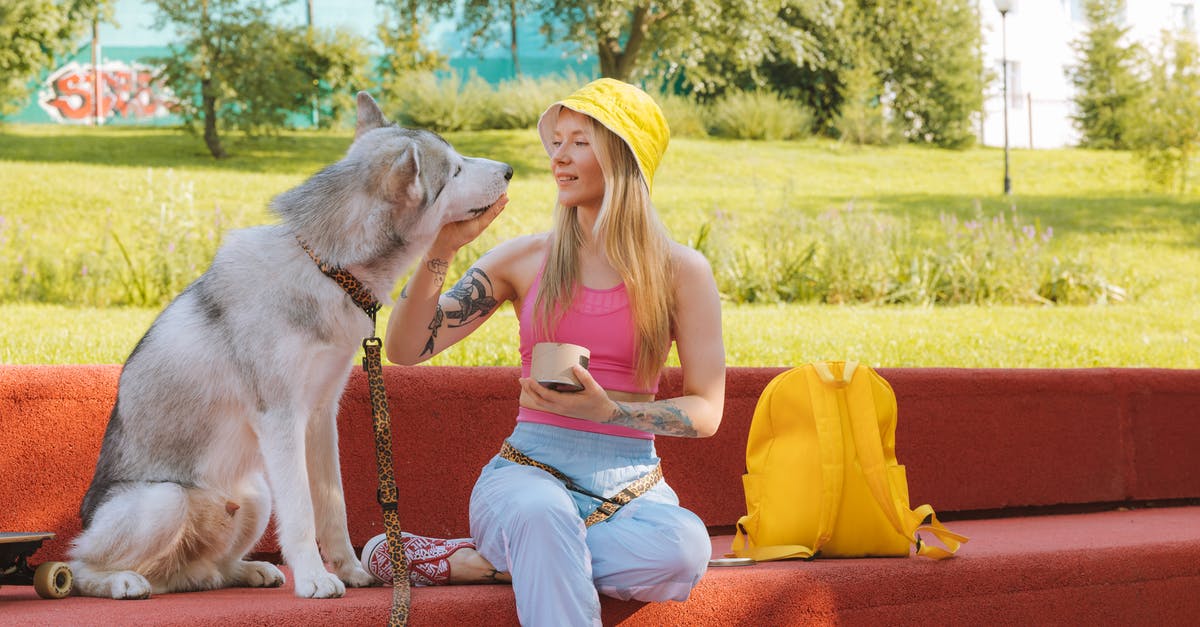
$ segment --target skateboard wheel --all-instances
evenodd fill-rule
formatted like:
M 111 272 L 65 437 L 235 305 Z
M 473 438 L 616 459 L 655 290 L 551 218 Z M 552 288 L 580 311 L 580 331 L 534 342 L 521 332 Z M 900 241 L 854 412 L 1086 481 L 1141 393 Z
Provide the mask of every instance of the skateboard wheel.
M 67 597 L 71 592 L 73 581 L 73 575 L 67 563 L 61 562 L 47 562 L 38 566 L 34 574 L 34 589 L 40 597 L 47 599 L 59 599 Z

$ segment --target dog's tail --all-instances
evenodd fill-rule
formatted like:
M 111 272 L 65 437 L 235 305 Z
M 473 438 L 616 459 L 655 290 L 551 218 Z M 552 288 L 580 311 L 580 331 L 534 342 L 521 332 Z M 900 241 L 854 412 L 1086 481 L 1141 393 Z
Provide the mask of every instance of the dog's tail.
M 86 563 L 97 571 L 135 571 L 157 586 L 179 589 L 212 587 L 213 572 L 197 573 L 203 580 L 190 585 L 164 585 L 190 576 L 190 565 L 197 563 L 220 563 L 234 550 L 242 527 L 242 504 L 236 499 L 213 489 L 188 487 L 166 481 L 114 485 L 105 502 L 93 511 L 90 525 L 75 541 L 71 551 L 73 559 Z

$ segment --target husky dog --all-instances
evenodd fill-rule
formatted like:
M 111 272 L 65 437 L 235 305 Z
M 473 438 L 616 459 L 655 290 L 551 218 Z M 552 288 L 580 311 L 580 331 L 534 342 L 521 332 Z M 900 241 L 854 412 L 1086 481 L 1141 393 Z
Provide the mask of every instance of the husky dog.
M 268 563 L 243 560 L 263 533 L 273 510 L 283 558 L 293 569 L 297 597 L 342 597 L 346 586 L 368 586 L 374 579 L 362 569 L 350 543 L 337 452 L 336 414 L 356 350 L 374 331 L 371 320 L 335 281 L 324 274 L 300 242 L 327 265 L 348 270 L 383 303 L 406 266 L 426 250 L 443 225 L 479 215 L 504 194 L 513 170 L 505 163 L 459 155 L 442 137 L 389 124 L 370 95 L 358 93 L 356 136 L 344 158 L 272 200 L 281 224 L 232 231 L 217 253 L 210 268 L 168 305 L 135 347 L 124 366 L 93 479 L 80 507 L 83 529 L 69 552 L 80 594 L 130 600 L 158 593 L 237 586 L 272 587 L 284 584 L 282 571 Z

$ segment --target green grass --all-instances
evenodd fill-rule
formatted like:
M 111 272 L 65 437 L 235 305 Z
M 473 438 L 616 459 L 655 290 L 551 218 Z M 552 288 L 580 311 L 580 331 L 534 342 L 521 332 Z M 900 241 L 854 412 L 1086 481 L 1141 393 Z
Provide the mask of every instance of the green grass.
M 787 365 L 815 359 L 849 357 L 884 366 L 1059 367 L 1082 366 L 1200 367 L 1200 197 L 1160 195 L 1146 190 L 1141 170 L 1128 153 L 1067 150 L 1012 152 L 1013 198 L 1001 195 L 1002 153 L 991 148 L 954 152 L 915 147 L 858 148 L 825 141 L 759 142 L 680 138 L 672 143 L 655 183 L 655 199 L 665 223 L 679 241 L 693 241 L 706 221 L 714 224 L 728 241 L 769 251 L 782 223 L 833 211 L 873 212 L 909 221 L 916 232 L 936 229 L 943 214 L 963 219 L 1002 214 L 1015 205 L 1025 221 L 1054 228 L 1053 255 L 1079 261 L 1129 292 L 1130 301 L 1117 306 L 918 306 L 726 305 L 724 337 L 730 365 Z M 204 269 L 203 255 L 227 229 L 275 220 L 265 207 L 271 198 L 342 155 L 350 134 L 289 133 L 279 137 L 229 142 L 235 157 L 217 163 L 207 156 L 199 139 L 168 129 L 24 127 L 0 128 L 0 272 L 46 272 L 30 289 L 39 292 L 0 304 L 0 363 L 118 363 L 125 358 L 160 307 L 88 307 L 81 303 L 135 302 L 139 279 L 147 290 L 159 284 L 168 296 Z M 505 160 L 516 170 L 507 211 L 459 260 L 466 262 L 504 238 L 548 227 L 553 192 L 543 151 L 532 130 L 447 134 L 461 152 Z M 514 321 L 507 308 L 475 336 L 434 360 L 436 364 L 516 364 Z M 117 241 L 128 248 L 135 274 L 121 255 Z M 53 268 L 47 259 L 71 259 L 74 264 Z M 40 267 L 21 266 L 37 257 Z
M 1192 311 L 1162 311 L 1149 321 L 1147 308 L 1136 306 L 1102 307 L 960 307 L 944 308 L 784 305 L 727 307 L 723 310 L 725 347 L 729 366 L 788 366 L 814 360 L 855 358 L 876 366 L 1019 367 L 1200 367 L 1200 316 Z M 139 308 L 90 309 L 48 305 L 0 304 L 0 363 L 122 363 L 157 313 L 157 309 Z M 468 340 L 433 358 L 431 365 L 517 365 L 516 320 L 507 306 Z

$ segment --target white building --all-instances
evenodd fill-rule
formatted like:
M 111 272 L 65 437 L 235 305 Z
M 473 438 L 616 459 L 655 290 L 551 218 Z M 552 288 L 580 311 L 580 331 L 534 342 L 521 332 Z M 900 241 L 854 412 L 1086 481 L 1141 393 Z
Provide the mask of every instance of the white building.
M 983 57 L 985 65 L 994 71 L 996 79 L 985 94 L 984 117 L 979 129 L 981 143 L 990 146 L 1004 146 L 1004 114 L 1001 76 L 1005 55 L 1008 61 L 1008 124 L 1009 146 L 1015 148 L 1055 148 L 1077 145 L 1079 135 L 1072 122 L 1072 87 L 1065 71 L 1078 62 L 1071 44 L 1080 38 L 1087 29 L 1086 17 L 1083 10 L 1084 0 L 1015 0 L 1004 21 L 1007 37 L 1003 37 L 1001 16 L 992 0 L 977 0 L 983 27 Z M 1130 28 L 1129 37 L 1153 49 L 1158 46 L 1163 30 L 1187 29 L 1194 33 L 1200 0 L 1126 0 L 1125 22 Z M 1003 47 L 1003 39 L 1007 42 L 1006 56 Z

